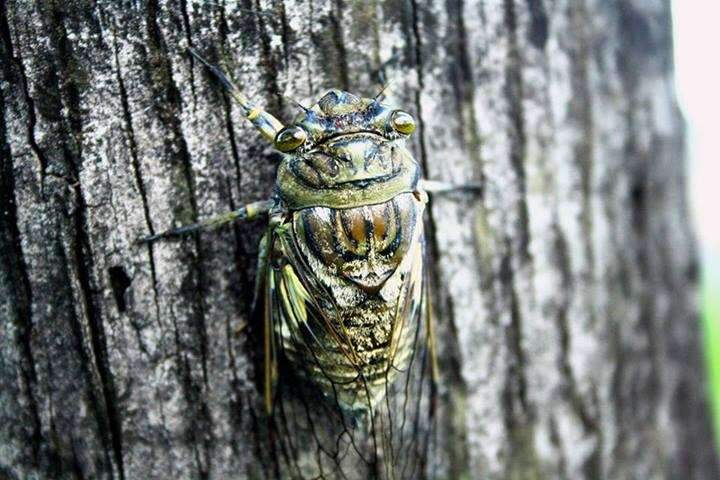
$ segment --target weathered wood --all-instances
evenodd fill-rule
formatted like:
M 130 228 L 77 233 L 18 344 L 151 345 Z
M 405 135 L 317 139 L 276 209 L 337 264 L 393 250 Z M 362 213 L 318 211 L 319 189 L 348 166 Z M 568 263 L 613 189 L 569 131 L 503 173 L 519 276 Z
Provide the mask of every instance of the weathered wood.
M 393 82 L 390 98 L 419 119 L 412 149 L 430 178 L 461 183 L 472 179 L 484 182 L 483 196 L 434 199 L 428 218 L 442 371 L 438 408 L 438 438 L 426 475 L 432 478 L 712 479 L 720 476 L 706 409 L 695 300 L 697 266 L 685 199 L 683 124 L 673 96 L 669 0 L 588 0 L 398 1 L 286 0 L 94 2 L 2 1 L 0 128 L 0 478 L 253 478 L 275 475 L 262 436 L 262 415 L 253 366 L 259 354 L 250 308 L 260 223 L 240 225 L 185 240 L 138 247 L 133 239 L 263 198 L 271 191 L 277 159 L 205 71 L 184 52 L 191 45 L 230 71 L 247 95 L 288 120 L 294 113 L 288 97 L 308 104 L 332 86 L 371 96 L 382 78 Z

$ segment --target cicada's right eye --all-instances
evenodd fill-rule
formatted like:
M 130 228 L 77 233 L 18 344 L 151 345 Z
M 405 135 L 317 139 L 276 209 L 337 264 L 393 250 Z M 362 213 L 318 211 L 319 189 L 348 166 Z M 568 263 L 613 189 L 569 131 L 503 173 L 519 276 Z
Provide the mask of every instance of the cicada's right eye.
M 416 127 L 414 118 L 408 113 L 401 110 L 397 110 L 392 113 L 390 118 L 391 124 L 393 129 L 398 132 L 404 135 L 409 135 L 414 132 Z
M 300 147 L 307 141 L 308 135 L 306 131 L 302 128 L 297 126 L 291 126 L 281 130 L 275 137 L 274 144 L 277 149 L 283 152 L 290 152 Z

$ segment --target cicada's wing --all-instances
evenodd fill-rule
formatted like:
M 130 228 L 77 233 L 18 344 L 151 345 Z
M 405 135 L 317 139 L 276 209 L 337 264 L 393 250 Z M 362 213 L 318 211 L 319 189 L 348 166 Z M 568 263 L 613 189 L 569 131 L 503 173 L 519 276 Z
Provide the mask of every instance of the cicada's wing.
M 328 318 L 328 313 L 320 306 L 328 304 L 328 297 L 323 295 L 318 285 L 313 285 L 305 275 L 298 275 L 292 265 L 297 261 L 291 250 L 284 226 L 271 227 L 260 243 L 260 254 L 258 260 L 258 274 L 255 287 L 255 303 L 263 301 L 263 391 L 266 414 L 272 413 L 275 385 L 278 379 L 278 356 L 281 350 L 288 356 L 300 348 L 304 349 L 306 354 L 311 354 L 321 348 L 326 348 L 324 343 L 318 339 L 309 320 L 315 318 L 322 318 L 328 330 L 339 344 L 346 344 L 343 334 L 335 328 Z M 285 256 L 278 265 L 272 265 L 269 252 L 278 246 Z M 343 353 L 350 357 L 353 353 L 349 350 Z M 293 339 L 288 343 L 287 338 Z
M 319 349 L 326 350 L 331 349 L 322 338 L 329 335 L 340 354 L 358 366 L 360 361 L 358 354 L 352 346 L 349 335 L 342 322 L 336 321 L 339 317 L 339 310 L 332 295 L 309 273 L 310 267 L 301 255 L 297 254 L 287 233 L 280 230 L 277 237 L 287 262 L 280 270 L 279 293 L 280 305 L 284 318 L 283 327 L 286 327 L 297 345 L 301 345 L 311 353 Z
M 404 358 L 403 352 L 398 359 L 398 352 L 410 351 L 410 347 L 402 344 L 403 340 L 408 338 L 406 329 L 411 328 L 417 319 L 421 304 L 423 285 L 423 275 L 424 265 L 422 244 L 419 237 L 413 241 L 412 247 L 408 253 L 408 261 L 403 263 L 400 268 L 403 280 L 401 290 L 397 300 L 394 316 L 389 355 L 389 368 L 403 370 Z
M 408 254 L 409 263 L 403 267 L 403 290 L 398 300 L 392 337 L 390 370 L 387 376 L 385 400 L 377 412 L 376 428 L 383 443 L 384 471 L 382 478 L 417 478 L 425 468 L 433 425 L 432 412 L 435 392 L 433 376 L 434 350 L 434 327 L 428 313 L 429 288 L 423 238 L 419 235 Z
M 266 277 L 272 286 L 270 307 L 273 317 L 268 323 L 274 328 L 277 356 L 296 359 L 288 365 L 304 365 L 287 372 L 283 368 L 278 385 L 278 401 L 272 415 L 278 431 L 288 433 L 277 437 L 287 451 L 313 451 L 324 471 L 324 478 L 341 478 L 348 472 L 368 472 L 369 478 L 415 478 L 424 465 L 428 442 L 430 393 L 428 367 L 428 322 L 422 315 L 425 299 L 424 249 L 422 231 L 417 232 L 405 257 L 389 281 L 397 282 L 397 296 L 391 307 L 392 329 L 389 333 L 384 362 L 375 364 L 355 348 L 350 333 L 339 319 L 341 314 L 331 294 L 320 282 L 303 256 L 298 252 L 288 231 L 281 226 L 274 231 L 275 250 L 282 251 L 283 262 L 273 262 Z M 351 383 L 357 387 L 356 401 L 365 405 L 361 410 L 348 409 L 340 399 Z M 327 388 L 317 388 L 322 384 L 336 390 L 335 402 L 329 401 Z M 293 382 L 293 377 L 304 375 L 312 375 L 312 382 Z M 311 444 L 290 444 L 299 434 Z M 303 470 L 290 459 L 288 465 L 289 470 Z M 296 471 L 295 476 L 305 478 Z
M 272 411 L 273 399 L 273 389 L 277 376 L 277 355 L 273 322 L 276 317 L 273 301 L 277 290 L 275 271 L 270 267 L 269 258 L 269 246 L 273 232 L 269 229 L 260 242 L 253 302 L 253 310 L 256 310 L 262 300 L 262 310 L 263 326 L 262 330 L 263 346 L 263 396 L 265 412 L 269 415 Z
M 273 386 L 277 373 L 274 337 L 272 306 L 272 301 L 273 295 L 276 289 L 275 282 L 274 273 L 272 269 L 267 269 L 267 279 L 265 283 L 263 309 L 263 340 L 264 354 L 263 358 L 264 366 L 264 400 L 266 413 L 270 414 L 272 410 Z
M 422 308 L 420 309 L 424 312 L 427 344 L 428 352 L 430 357 L 429 361 L 433 384 L 436 386 L 439 381 L 439 369 L 437 355 L 437 344 L 436 339 L 434 314 L 432 300 L 432 284 L 428 266 L 426 261 L 426 266 L 424 269 L 424 278 Z
M 263 308 L 263 358 L 264 368 L 263 380 L 265 409 L 267 414 L 272 413 L 273 395 L 278 377 L 278 355 L 281 350 L 287 355 L 298 348 L 304 348 L 309 352 L 313 349 L 321 348 L 324 344 L 317 339 L 308 320 L 313 317 L 325 315 L 314 295 L 309 294 L 315 287 L 297 276 L 290 260 L 286 257 L 282 259 L 281 264 L 273 265 L 269 257 L 269 252 L 276 246 L 274 242 L 279 242 L 280 249 L 289 251 L 283 225 L 270 229 L 261 242 L 258 264 L 258 275 L 255 288 L 257 301 L 262 294 Z M 308 335 L 316 341 L 307 342 Z M 291 342 L 284 341 L 287 338 L 293 338 Z

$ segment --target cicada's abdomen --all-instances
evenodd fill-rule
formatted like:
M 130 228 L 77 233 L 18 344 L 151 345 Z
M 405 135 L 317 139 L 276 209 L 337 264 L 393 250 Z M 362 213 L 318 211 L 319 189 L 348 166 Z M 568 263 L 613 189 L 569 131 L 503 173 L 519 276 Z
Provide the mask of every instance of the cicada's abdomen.
M 405 369 L 413 352 L 413 343 L 418 326 L 417 313 L 421 298 L 422 268 L 422 216 L 424 201 L 412 193 L 403 193 L 384 203 L 345 209 L 314 207 L 298 210 L 292 214 L 293 253 L 283 275 L 285 284 L 299 281 L 306 292 L 294 296 L 313 295 L 315 304 L 303 310 L 290 306 L 281 309 L 281 321 L 275 325 L 287 359 L 331 398 L 335 397 L 344 408 L 353 410 L 367 409 L 381 400 L 398 372 Z

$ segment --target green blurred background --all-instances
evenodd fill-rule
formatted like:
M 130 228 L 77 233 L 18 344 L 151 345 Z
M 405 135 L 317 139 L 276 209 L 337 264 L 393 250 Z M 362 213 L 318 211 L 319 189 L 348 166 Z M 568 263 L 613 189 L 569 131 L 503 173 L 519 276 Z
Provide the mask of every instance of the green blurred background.
M 720 44 L 720 30 L 717 26 L 720 15 L 720 1 L 693 2 L 686 0 L 673 0 L 673 17 L 675 38 L 675 59 L 677 94 L 688 124 L 688 171 L 691 205 L 702 256 L 702 284 L 701 293 L 703 330 L 710 393 L 713 406 L 716 437 L 720 446 L 720 160 L 720 133 L 718 129 L 718 117 L 720 113 L 720 63 L 717 59 L 716 47 Z
M 714 256 L 705 260 L 704 265 L 703 286 L 702 293 L 704 334 L 705 332 L 706 360 L 711 386 L 711 394 L 713 403 L 716 438 L 720 447 L 720 258 Z

